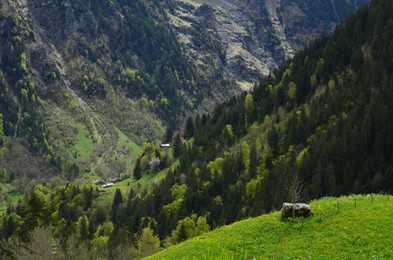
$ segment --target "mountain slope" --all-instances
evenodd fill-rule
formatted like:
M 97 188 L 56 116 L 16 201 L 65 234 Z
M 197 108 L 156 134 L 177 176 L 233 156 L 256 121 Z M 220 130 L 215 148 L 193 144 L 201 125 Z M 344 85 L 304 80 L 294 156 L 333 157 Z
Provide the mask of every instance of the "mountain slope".
M 393 227 L 390 220 L 393 215 L 392 208 L 393 204 L 391 196 L 374 195 L 370 196 L 356 196 L 336 198 L 325 198 L 311 203 L 310 205 L 314 211 L 314 215 L 308 219 L 282 220 L 280 212 L 273 213 L 256 218 L 241 221 L 205 234 L 165 250 L 146 259 L 235 259 L 308 258 L 326 258 L 343 259 L 362 258 L 366 259 L 373 258 L 392 258 L 393 252 L 389 244 L 393 238 L 390 231 Z
M 117 256 L 121 258 L 146 256 L 158 250 L 161 245 L 170 246 L 184 241 L 208 230 L 275 210 L 286 200 L 296 201 L 298 196 L 290 196 L 288 190 L 292 187 L 298 192 L 302 186 L 302 200 L 306 201 L 328 195 L 390 192 L 393 185 L 393 124 L 389 119 L 393 117 L 393 65 L 393 2 L 389 0 L 378 0 L 358 10 L 332 32 L 317 39 L 268 76 L 262 79 L 252 91 L 235 97 L 216 107 L 212 113 L 186 119 L 184 133 L 175 133 L 171 149 L 161 149 L 158 144 L 146 143 L 134 170 L 135 178 L 145 181 L 161 170 L 165 178 L 155 181 L 149 191 L 136 183 L 122 183 L 122 190 L 116 189 L 114 199 L 102 188 L 90 184 L 78 186 L 79 182 L 57 187 L 53 182 L 36 186 L 28 196 L 14 207 L 9 207 L 1 221 L 1 236 L 9 240 L 4 247 L 14 243 L 12 237 L 21 237 L 27 240 L 39 231 L 39 224 L 50 226 L 46 231 L 64 255 L 75 252 L 74 247 L 97 258 Z M 29 94 L 34 88 L 21 82 L 20 96 L 34 100 Z M 19 54 L 15 72 L 24 71 L 24 55 Z M 83 128 L 78 138 L 90 146 Z M 25 242 L 27 249 L 36 244 Z M 6 254 L 18 254 L 18 245 L 15 252 L 10 251 Z M 174 133 L 167 131 L 168 141 Z M 47 239 L 51 253 L 52 240 Z M 79 239 L 86 243 L 72 244 Z M 86 156 L 86 151 L 81 151 L 81 156 Z M 25 121 L 29 116 L 23 113 Z M 173 162 L 173 169 L 167 167 Z
M 235 98 L 217 107 L 212 114 L 196 117 L 194 121 L 196 130 L 191 147 L 185 146 L 180 157 L 181 164 L 179 171 L 186 174 L 192 181 L 190 196 L 185 199 L 185 206 L 190 210 L 197 208 L 199 213 L 212 212 L 210 223 L 231 223 L 237 219 L 266 212 L 276 208 L 288 197 L 287 192 L 278 192 L 288 187 L 290 181 L 298 176 L 304 186 L 303 195 L 305 199 L 331 195 L 390 191 L 393 186 L 392 164 L 393 146 L 391 135 L 392 123 L 388 120 L 392 115 L 392 62 L 391 29 L 393 17 L 388 13 L 393 7 L 389 1 L 375 1 L 371 6 L 362 8 L 348 19 L 331 34 L 321 37 L 298 54 L 265 79 L 251 92 Z M 216 201 L 220 201 L 222 210 L 217 210 Z M 192 184 L 196 180 L 198 185 Z
M 287 59 L 293 57 L 294 53 L 299 50 L 312 39 L 323 32 L 328 32 L 344 18 L 362 4 L 368 3 L 370 1 L 297 1 L 291 0 L 283 1 L 279 0 L 257 1 L 220 0 L 216 1 L 192 0 L 177 0 L 168 5 L 168 13 L 169 21 L 176 31 L 179 41 L 182 45 L 189 59 L 194 60 L 197 67 L 203 74 L 206 81 L 216 84 L 214 92 L 220 96 L 224 83 L 226 92 L 236 90 L 238 85 L 242 90 L 249 90 L 260 77 L 267 74 Z
M 4 142 L 0 167 L 13 176 L 28 182 L 32 179 L 52 176 L 56 173 L 70 178 L 92 172 L 105 177 L 130 176 L 137 154 L 131 148 L 134 143 L 141 145 L 145 141 L 160 140 L 164 132 L 164 124 L 175 128 L 183 125 L 183 118 L 196 110 L 203 111 L 211 109 L 215 101 L 222 100 L 239 92 L 243 89 L 249 89 L 262 73 L 266 74 L 289 55 L 282 50 L 293 45 L 294 41 L 285 41 L 286 28 L 293 28 L 289 31 L 308 35 L 303 29 L 296 31 L 287 20 L 284 27 L 280 16 L 293 14 L 292 10 L 283 12 L 275 8 L 281 5 L 276 1 L 268 1 L 264 4 L 252 1 L 246 4 L 241 1 L 218 1 L 210 5 L 201 1 L 94 1 L 14 1 L 6 0 L 1 2 L 0 32 L 4 43 L 0 48 L 2 98 L 0 111 L 3 116 Z M 332 8 L 327 8 L 327 19 L 315 19 L 315 26 L 322 29 L 313 30 L 312 35 L 332 28 Z M 340 19 L 364 1 L 351 1 L 343 3 L 338 10 Z M 312 11 L 319 6 L 311 2 L 306 8 L 304 22 L 292 17 L 293 24 L 303 25 L 313 16 Z M 124 134 L 128 139 L 125 149 L 116 145 Z M 19 163 L 14 158 L 30 163 L 31 167 Z M 304 45 L 308 38 L 295 44 Z
M 130 3 L 101 1 L 94 4 L 84 1 L 63 2 L 55 1 L 40 2 L 34 1 L 1 1 L 1 31 L 5 41 L 0 50 L 2 61 L 2 86 L 7 94 L 2 101 L 4 118 L 5 134 L 8 140 L 5 152 L 14 151 L 13 147 L 20 147 L 20 152 L 3 159 L 0 166 L 22 178 L 29 174 L 38 178 L 55 171 L 71 176 L 87 171 L 93 171 L 108 176 L 130 173 L 130 169 L 124 169 L 125 160 L 135 160 L 135 154 L 120 160 L 114 159 L 119 130 L 126 134 L 130 142 L 136 142 L 140 145 L 148 138 L 156 140 L 162 136 L 163 128 L 159 118 L 172 122 L 184 105 L 193 89 L 191 67 L 182 58 L 181 50 L 167 27 L 160 25 L 164 19 L 157 4 L 138 1 Z M 19 167 L 8 160 L 11 156 L 18 157 L 33 157 L 31 170 L 40 167 L 41 175 L 38 170 L 29 171 L 29 167 Z M 79 136 L 93 144 L 85 156 L 79 156 L 78 144 L 83 142 Z M 22 118 L 23 112 L 27 113 L 29 120 Z M 109 168 L 121 169 L 112 173 Z M 35 121 L 42 128 L 34 127 Z

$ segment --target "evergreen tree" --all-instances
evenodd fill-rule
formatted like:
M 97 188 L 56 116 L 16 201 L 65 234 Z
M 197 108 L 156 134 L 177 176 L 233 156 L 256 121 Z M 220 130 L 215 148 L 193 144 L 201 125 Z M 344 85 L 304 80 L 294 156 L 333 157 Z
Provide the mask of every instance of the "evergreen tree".
M 117 188 L 115 192 L 115 193 L 112 205 L 111 219 L 115 226 L 118 227 L 121 217 L 120 206 L 123 202 L 122 194 L 121 193 L 120 189 Z
M 141 165 L 141 157 L 138 157 L 136 161 L 133 173 L 134 178 L 137 180 L 139 180 L 140 179 L 142 174 Z
M 185 130 L 185 136 L 186 138 L 190 138 L 194 136 L 195 129 L 194 124 L 192 117 L 188 117 L 186 121 Z
M 172 141 L 173 133 L 173 129 L 169 126 L 167 126 L 163 141 L 164 143 L 168 143 Z
M 89 228 L 90 224 L 88 219 L 85 214 L 84 216 L 79 217 L 77 224 L 77 232 L 78 238 L 82 241 L 86 241 L 89 237 Z
M 21 228 L 21 234 L 24 239 L 27 239 L 27 234 L 35 228 L 39 226 L 44 226 L 49 225 L 50 221 L 50 217 L 49 210 L 46 200 L 45 196 L 41 190 L 46 188 L 41 185 L 39 185 L 34 188 L 26 202 L 26 216 L 25 221 Z
M 250 179 L 255 178 L 256 174 L 256 170 L 258 165 L 257 156 L 256 145 L 252 143 L 250 153 L 249 171 L 249 177 L 252 178 Z
M 181 137 L 179 133 L 177 133 L 175 137 L 173 148 L 173 155 L 175 158 L 179 157 L 182 151 L 182 145 L 183 147 Z
M 112 210 L 113 210 L 119 206 L 119 205 L 123 203 L 122 193 L 121 192 L 119 188 L 117 188 L 115 192 L 114 199 L 112 205 Z

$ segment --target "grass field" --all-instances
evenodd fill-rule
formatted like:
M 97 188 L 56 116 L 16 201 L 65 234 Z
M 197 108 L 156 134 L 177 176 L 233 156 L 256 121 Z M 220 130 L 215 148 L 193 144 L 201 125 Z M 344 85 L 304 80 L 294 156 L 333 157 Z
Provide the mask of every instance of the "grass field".
M 127 149 L 130 151 L 130 155 L 126 158 L 126 168 L 128 173 L 132 173 L 133 171 L 134 165 L 137 158 L 140 154 L 142 151 L 141 152 L 141 147 L 131 140 L 122 132 L 117 128 L 116 129 L 118 135 L 118 139 L 116 148 L 115 152 L 112 157 L 119 157 L 123 156 L 122 151 Z
M 139 180 L 135 180 L 133 177 L 121 181 L 117 183 L 112 187 L 106 188 L 101 188 L 99 185 L 99 190 L 104 190 L 109 195 L 111 195 L 115 193 L 116 189 L 120 189 L 123 193 L 127 192 L 132 188 L 136 190 L 142 188 L 147 190 L 151 190 L 155 181 L 159 181 L 165 178 L 170 168 L 167 168 L 155 174 L 143 173 L 141 178 Z M 179 165 L 179 161 L 178 160 L 173 163 L 172 167 L 175 167 Z
M 153 255 L 148 259 L 393 259 L 393 196 L 383 195 L 368 195 L 366 196 L 354 196 L 338 198 L 325 198 L 311 203 L 314 215 L 308 219 L 282 220 L 280 212 L 276 212 L 256 218 L 244 220 L 202 235 Z
M 76 148 L 76 149 L 81 160 L 83 160 L 88 159 L 88 158 L 90 154 L 93 149 L 93 142 L 91 138 L 89 137 L 89 133 L 85 127 L 81 124 L 77 123 L 76 126 L 78 130 L 77 138 L 78 142 Z

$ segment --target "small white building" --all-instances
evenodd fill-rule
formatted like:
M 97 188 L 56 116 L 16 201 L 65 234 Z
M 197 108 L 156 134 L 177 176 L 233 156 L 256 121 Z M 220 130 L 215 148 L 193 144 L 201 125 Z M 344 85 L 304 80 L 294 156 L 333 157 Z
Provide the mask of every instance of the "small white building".
M 166 144 L 168 143 L 164 144 L 160 144 L 160 148 L 170 148 L 170 144 Z
M 106 183 L 101 186 L 103 188 L 108 188 L 114 186 L 114 183 L 110 182 L 108 183 Z

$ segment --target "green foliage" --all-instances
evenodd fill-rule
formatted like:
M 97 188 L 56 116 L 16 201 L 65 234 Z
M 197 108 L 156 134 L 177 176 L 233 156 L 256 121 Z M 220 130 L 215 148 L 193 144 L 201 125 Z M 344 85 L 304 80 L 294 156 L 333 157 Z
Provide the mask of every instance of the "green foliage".
M 112 205 L 112 211 L 113 211 L 118 208 L 119 205 L 123 203 L 123 200 L 122 195 L 120 189 L 116 189 L 115 196 L 114 194 L 114 199 Z
M 186 184 L 178 185 L 176 182 L 171 189 L 172 196 L 175 200 L 183 198 L 186 193 L 187 189 L 187 185 Z
M 158 237 L 159 236 L 154 235 L 153 231 L 148 227 L 147 227 L 142 230 L 142 233 L 138 242 L 138 249 L 139 257 L 143 258 L 144 257 L 151 255 L 159 251 L 160 247 L 160 241 Z
M 214 160 L 216 161 L 212 161 L 207 164 L 207 168 L 209 169 L 211 174 L 212 174 L 216 172 L 220 174 L 222 174 L 222 166 L 224 162 L 224 158 L 219 157 Z
M 173 147 L 173 157 L 176 158 L 180 156 L 182 149 L 182 141 L 181 137 L 179 133 L 178 132 L 175 136 Z
M 85 215 L 82 216 L 78 218 L 76 229 L 77 229 L 77 234 L 80 240 L 80 241 L 84 241 L 88 239 L 89 235 L 89 225 L 90 225 L 89 221 Z
M 298 173 L 304 186 L 303 197 L 307 200 L 327 195 L 388 191 L 393 185 L 391 124 L 389 120 L 392 116 L 390 87 L 392 79 L 390 40 L 392 6 L 389 1 L 380 1 L 371 6 L 363 8 L 332 34 L 321 37 L 262 81 L 249 93 L 236 96 L 215 108 L 212 113 L 191 119 L 194 129 L 185 135 L 193 138 L 185 141 L 179 133 L 174 136 L 173 150 L 161 150 L 155 143 L 145 142 L 133 174 L 138 180 L 126 179 L 107 189 L 78 186 L 74 184 L 52 189 L 39 187 L 15 208 L 9 208 L 1 221 L 0 230 L 1 237 L 21 236 L 39 225 L 51 225 L 61 241 L 62 248 L 69 253 L 80 254 L 84 251 L 96 258 L 125 258 L 139 255 L 137 243 L 146 227 L 152 230 L 146 233 L 146 240 L 156 242 L 155 235 L 170 245 L 189 238 L 210 226 L 217 227 L 274 210 L 289 197 L 281 190 L 289 185 L 292 174 Z M 119 47 L 118 61 L 113 67 L 104 54 L 92 54 L 98 47 L 89 47 L 88 54 L 71 66 L 76 75 L 72 86 L 81 87 L 74 94 L 89 97 L 71 106 L 75 113 L 93 104 L 93 111 L 108 100 L 114 111 L 93 113 L 92 125 L 72 146 L 97 141 L 96 147 L 108 145 L 119 155 L 120 141 L 96 138 L 96 134 L 116 136 L 116 131 L 111 132 L 108 125 L 102 121 L 101 113 L 107 113 L 122 130 L 132 132 L 128 124 L 142 100 L 146 108 L 142 115 L 149 117 L 154 110 L 171 125 L 174 121 L 185 122 L 177 117 L 185 105 L 179 98 L 196 90 L 182 89 L 192 71 L 177 55 L 176 41 L 171 42 L 171 32 L 156 24 L 146 22 L 157 2 L 129 1 L 121 4 L 126 9 L 141 11 L 134 18 L 131 11 L 115 29 L 102 13 L 102 22 L 114 31 L 107 44 Z M 57 154 L 52 131 L 46 131 L 46 126 L 36 120 L 41 113 L 47 115 L 49 101 L 39 108 L 32 100 L 37 93 L 25 74 L 17 70 L 22 51 L 15 47 L 12 61 L 7 61 L 6 78 L 10 81 L 0 80 L 4 136 L 29 138 L 37 151 L 46 155 L 49 161 L 62 169 L 67 159 Z M 136 131 L 145 132 L 149 139 L 154 139 L 155 125 L 139 123 Z M 220 246 L 219 252 L 225 255 L 244 256 L 235 246 L 228 249 Z M 59 82 L 47 80 L 48 95 L 56 95 L 53 90 Z M 81 13 L 89 13 L 87 4 L 80 3 Z M 96 64 L 80 65 L 86 59 L 95 59 Z M 118 93 L 127 92 L 127 98 L 117 101 Z M 138 63 L 146 65 L 146 71 L 134 69 Z M 90 146 L 83 155 L 89 157 L 94 149 Z M 177 159 L 170 169 L 172 152 Z M 128 53 L 136 53 L 141 60 L 130 57 Z M 115 156 L 103 154 L 108 157 L 117 165 Z M 198 103 L 190 97 L 190 107 Z M 76 229 L 78 222 L 86 232 Z M 66 93 L 64 103 L 73 93 Z M 129 111 L 116 116 L 116 111 Z M 109 220 L 113 228 L 104 226 Z M 84 233 L 84 242 L 77 244 Z M 27 92 L 23 101 L 22 88 Z M 131 45 L 129 39 L 139 39 Z M 164 45 L 156 48 L 157 41 Z M 169 104 L 174 110 L 167 112 Z M 142 122 L 153 122 L 147 118 Z M 84 144 L 78 150 L 89 146 Z
M 242 149 L 243 163 L 246 169 L 247 172 L 250 166 L 250 148 L 247 142 L 243 141 L 241 145 L 242 145 Z
M 165 247 L 169 247 L 175 245 L 188 239 L 202 234 L 210 231 L 210 227 L 209 226 L 206 222 L 206 218 L 205 217 L 201 217 L 197 218 L 196 215 L 192 215 L 191 217 L 187 217 L 182 220 L 178 222 L 176 229 L 172 231 L 171 235 L 164 240 L 164 243 Z
M 140 166 L 141 162 L 141 160 L 142 159 L 138 158 L 135 164 L 133 172 L 133 175 L 136 180 L 139 180 L 140 179 L 142 174 L 141 165 Z
M 26 89 L 21 89 L 21 93 L 23 98 L 26 99 L 28 98 L 28 93 Z
M 254 111 L 254 102 L 253 95 L 250 93 L 249 93 L 245 96 L 244 103 L 246 118 L 246 128 L 247 126 L 249 122 L 248 122 L 253 115 L 252 115 Z
M 151 142 L 145 142 L 142 148 L 142 154 L 138 158 L 135 165 L 134 170 L 134 177 L 138 180 L 141 176 L 142 172 L 156 173 L 171 165 L 172 160 L 171 159 L 169 150 L 165 149 L 161 149 L 157 144 L 149 143 Z
M 21 55 L 20 66 L 21 71 L 24 72 L 27 70 L 26 57 L 26 53 L 23 52 Z
M 222 140 L 222 143 L 228 146 L 232 145 L 234 141 L 234 135 L 232 126 L 229 124 L 227 124 L 223 129 L 221 133 L 220 139 Z
M 390 173 L 393 142 L 388 133 L 393 129 L 387 118 L 392 117 L 390 106 L 392 97 L 389 90 L 392 77 L 390 64 L 379 55 L 390 47 L 382 39 L 383 32 L 375 27 L 375 19 L 382 10 L 392 8 L 391 4 L 380 3 L 359 9 L 359 13 L 352 16 L 331 34 L 322 36 L 274 72 L 272 76 L 265 78 L 249 93 L 238 96 L 216 107 L 212 113 L 195 120 L 196 125 L 193 145 L 181 151 L 180 170 L 198 184 L 189 185 L 184 204 L 200 213 L 205 210 L 211 213 L 210 224 L 226 223 L 249 216 L 257 215 L 278 208 L 289 196 L 277 191 L 289 185 L 292 174 L 297 172 L 304 186 L 302 193 L 304 199 L 316 198 L 328 195 L 390 191 L 392 183 Z M 212 201 L 218 196 L 222 198 L 224 211 L 215 209 Z M 361 51 L 363 58 L 352 57 L 347 53 L 357 53 Z M 386 14 L 383 23 L 388 23 L 393 18 Z M 359 26 L 356 36 L 352 28 Z
M 33 190 L 29 196 L 26 201 L 26 215 L 25 220 L 21 228 L 21 233 L 25 239 L 28 232 L 32 231 L 35 227 L 48 225 L 50 222 L 49 194 L 49 190 L 45 187 L 41 185 L 37 185 Z
M 290 83 L 289 81 L 288 92 L 288 96 L 290 100 L 295 100 L 296 98 L 296 85 L 295 83 L 291 81 Z
M 190 117 L 188 117 L 186 121 L 185 130 L 185 136 L 186 138 L 190 138 L 194 135 L 195 129 L 194 123 L 192 118 Z

